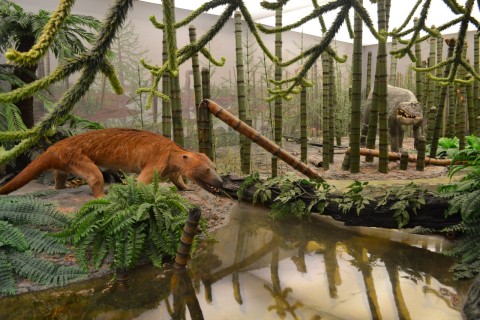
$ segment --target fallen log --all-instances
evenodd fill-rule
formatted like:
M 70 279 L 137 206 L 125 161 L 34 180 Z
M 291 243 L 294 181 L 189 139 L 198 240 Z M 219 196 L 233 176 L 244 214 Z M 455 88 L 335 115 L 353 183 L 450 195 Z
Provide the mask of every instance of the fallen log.
M 390 208 L 393 203 L 376 208 L 378 201 L 373 199 L 358 215 L 354 208 L 345 213 L 339 208 L 338 204 L 333 201 L 329 201 L 323 215 L 327 215 L 338 221 L 343 221 L 346 225 L 355 226 L 379 227 L 388 228 L 398 228 L 398 224 L 394 218 L 395 210 Z M 416 214 L 410 212 L 410 221 L 404 228 L 412 228 L 417 226 L 439 230 L 460 223 L 461 219 L 460 215 L 453 215 L 446 218 L 444 214 L 448 206 L 448 199 L 430 193 L 425 194 L 425 204 L 418 210 Z M 224 179 L 223 190 L 229 197 L 238 199 L 237 192 L 240 186 L 243 182 L 244 178 L 228 175 L 222 176 L 223 181 Z M 256 189 L 254 184 L 246 189 L 242 197 L 241 201 L 252 203 Z M 308 205 L 311 199 L 315 197 L 314 193 L 307 190 L 300 198 Z M 328 199 L 332 200 L 340 198 L 341 194 L 329 194 Z M 270 206 L 276 196 L 276 192 L 272 192 L 272 199 L 263 205 Z
M 446 166 L 450 165 L 452 160 L 450 159 L 439 159 L 427 157 L 425 157 L 425 164 L 427 165 L 428 164 L 440 166 Z M 379 157 L 379 150 L 373 149 L 364 148 L 360 148 L 360 155 L 363 156 L 367 156 L 369 155 L 375 157 Z M 401 155 L 399 154 L 401 153 L 392 152 L 388 152 L 388 159 L 391 161 L 395 161 L 400 160 Z M 417 156 L 413 154 L 409 154 L 408 157 L 408 161 L 411 162 L 417 162 Z M 350 155 L 350 148 L 345 152 Z
M 205 99 L 200 103 L 200 108 L 207 108 L 213 115 L 221 120 L 238 132 L 245 136 L 249 139 L 263 148 L 270 153 L 282 160 L 296 170 L 314 180 L 321 181 L 325 181 L 318 172 L 309 167 L 287 151 L 268 139 L 257 131 L 211 100 Z

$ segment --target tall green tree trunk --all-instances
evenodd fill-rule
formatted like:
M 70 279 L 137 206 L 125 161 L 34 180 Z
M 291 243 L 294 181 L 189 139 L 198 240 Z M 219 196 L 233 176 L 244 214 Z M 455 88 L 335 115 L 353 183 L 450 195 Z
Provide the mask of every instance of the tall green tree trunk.
M 200 153 L 203 153 L 209 157 L 213 162 L 215 155 L 213 145 L 213 125 L 212 116 L 208 109 L 209 108 L 200 108 L 199 103 L 197 106 L 198 114 L 198 118 L 197 122 L 198 128 L 199 150 Z M 210 82 L 210 70 L 206 67 L 202 69 L 201 78 L 202 84 L 200 85 L 202 89 L 202 99 L 211 99 Z
M 448 88 L 448 99 L 449 103 L 448 104 L 449 108 L 448 110 L 446 130 L 445 136 L 449 138 L 454 138 L 455 136 L 455 125 L 456 103 L 456 98 L 455 89 L 453 85 L 449 85 Z
M 389 84 L 393 86 L 397 86 L 397 58 L 392 55 L 390 57 L 391 61 L 390 70 L 389 80 Z M 397 44 L 398 40 L 395 38 L 392 39 L 391 51 L 396 51 L 397 49 Z
M 274 140 L 277 145 L 282 146 L 282 133 L 283 119 L 282 110 L 283 112 L 282 103 L 282 97 L 276 97 L 274 104 Z M 275 35 L 275 55 L 281 62 L 282 58 L 282 33 L 278 31 Z M 275 10 L 275 28 L 282 28 L 282 9 L 281 7 Z M 272 157 L 272 177 L 276 177 L 278 173 L 278 160 L 276 157 Z M 281 81 L 282 77 L 282 67 L 275 65 L 275 81 Z
M 360 172 L 360 139 L 361 117 L 361 107 L 362 99 L 361 95 L 362 67 L 362 44 L 363 34 L 362 25 L 363 21 L 359 15 L 355 13 L 354 18 L 354 29 L 352 73 L 352 92 L 351 115 L 351 120 L 349 141 L 350 153 L 350 173 L 356 173 Z M 361 4 L 364 0 L 360 0 Z
M 473 98 L 473 84 L 466 84 L 467 107 L 468 130 L 468 134 L 473 134 L 476 132 L 475 123 L 474 101 Z M 467 75 L 466 80 L 467 80 L 471 79 L 471 75 Z
M 479 81 L 475 78 L 473 86 L 473 100 L 474 104 L 475 124 L 475 134 L 478 135 L 480 134 L 480 108 L 479 85 Z M 479 39 L 479 35 L 477 32 L 474 36 L 474 69 L 478 75 L 480 73 L 480 58 Z
M 162 100 L 162 135 L 163 135 L 171 140 L 172 134 L 172 114 L 171 101 Z M 170 74 L 167 72 L 165 72 L 162 77 L 162 93 L 167 96 L 171 97 Z M 162 55 L 162 63 L 166 63 L 168 61 L 167 50 L 166 38 L 164 32 L 162 44 L 163 46 Z
M 418 72 L 415 73 L 416 77 L 416 88 L 415 92 L 417 99 L 419 102 L 423 102 L 423 78 L 422 73 Z M 416 42 L 418 43 L 415 43 L 415 56 L 416 60 L 415 65 L 418 69 L 422 67 L 422 62 L 421 43 Z M 419 25 L 418 24 L 418 18 L 415 18 L 414 21 L 415 26 Z
M 375 85 L 378 85 L 378 113 L 379 117 L 378 121 L 379 127 L 379 172 L 384 173 L 388 173 L 388 145 L 387 104 L 387 60 L 386 39 L 379 42 L 379 47 L 377 57 L 376 80 Z M 389 13 L 387 9 L 387 4 L 389 10 L 389 0 L 378 0 L 378 26 L 379 30 L 388 31 L 388 22 L 387 17 L 389 17 Z
M 329 60 L 329 67 L 330 85 L 328 105 L 329 122 L 329 156 L 328 158 L 330 163 L 334 163 L 334 156 L 335 124 L 335 111 L 337 98 L 336 95 L 336 85 L 335 76 L 334 59 L 330 55 Z
M 300 96 L 300 122 L 301 132 L 300 136 L 301 148 L 301 160 L 303 163 L 307 163 L 307 155 L 308 151 L 307 142 L 307 91 L 306 86 L 302 86 L 302 88 Z
M 158 98 L 156 95 L 153 97 L 152 106 L 152 122 L 154 126 L 155 130 L 158 130 L 157 126 L 158 120 Z M 152 74 L 151 81 L 151 82 L 153 82 L 155 78 Z M 155 88 L 155 90 L 158 90 L 158 84 Z
M 436 47 L 436 51 L 437 54 L 436 59 L 436 63 L 440 63 L 442 61 L 443 57 L 443 45 L 444 41 L 442 36 L 440 36 L 436 38 L 437 49 Z M 438 108 L 442 107 L 444 110 L 444 106 L 440 106 L 441 100 L 441 86 L 436 80 L 435 82 L 435 89 L 436 95 L 435 106 Z M 442 123 L 442 127 L 441 131 L 443 136 L 445 133 L 445 124 L 444 126 L 445 120 L 445 111 L 444 113 Z M 436 68 L 436 74 L 437 78 L 442 76 L 442 71 L 444 71 L 440 68 Z M 445 99 L 444 102 L 445 104 Z
M 194 54 L 192 57 L 193 84 L 194 90 L 194 95 L 196 115 L 197 124 L 197 128 L 199 147 L 200 151 L 200 117 L 199 113 L 201 112 L 199 108 L 202 100 L 202 79 L 200 71 L 200 67 L 199 63 L 198 54 Z M 190 43 L 196 43 L 196 29 L 193 25 L 189 27 L 189 35 Z
M 372 52 L 368 52 L 367 57 L 367 71 L 366 82 L 366 86 L 365 99 L 367 98 L 371 90 L 371 82 L 372 64 Z
M 323 107 L 323 119 L 322 128 L 323 126 L 322 139 L 323 144 L 322 149 L 322 167 L 325 171 L 329 169 L 330 149 L 330 133 L 331 135 L 329 122 L 330 118 L 329 112 L 330 84 L 330 68 L 329 62 L 330 56 L 326 53 L 322 53 L 322 64 L 323 86 L 322 91 L 323 101 L 322 99 Z
M 437 107 L 437 112 L 435 124 L 435 128 L 433 133 L 430 151 L 430 157 L 435 159 L 436 155 L 438 146 L 438 141 L 440 137 L 441 129 L 443 120 L 443 116 L 447 91 L 447 86 L 441 86 L 440 91 L 440 97 L 439 104 Z M 447 41 L 448 49 L 447 59 L 453 56 L 455 45 L 455 40 L 451 39 L 452 41 Z M 450 71 L 450 65 L 448 64 L 444 69 L 444 76 L 447 77 Z M 451 100 L 448 107 L 451 109 L 453 104 Z
M 423 107 L 426 109 L 424 113 L 428 115 L 428 112 L 433 105 L 434 107 L 436 103 L 435 92 L 435 85 L 436 81 L 434 81 L 427 78 L 429 77 L 423 77 L 427 80 L 427 97 L 426 102 Z M 436 53 L 436 38 L 431 37 L 430 40 L 430 49 L 428 63 L 428 67 L 431 67 L 435 65 Z M 436 28 L 432 25 L 432 29 Z M 429 125 L 431 124 L 426 124 Z
M 243 48 L 242 35 L 243 31 L 242 25 L 241 16 L 240 12 L 235 12 L 235 26 L 236 60 L 237 82 L 237 89 L 238 109 L 239 119 L 246 123 L 247 117 L 245 86 L 244 64 L 243 57 Z M 240 146 L 240 150 L 241 168 L 243 174 L 250 174 L 250 164 L 249 153 L 247 149 L 250 146 L 246 144 L 246 138 L 241 135 L 239 139 Z
M 173 140 L 181 146 L 184 146 L 183 116 L 182 112 L 181 89 L 179 76 L 178 73 L 175 77 L 171 75 L 171 99 L 172 113 L 173 135 Z M 174 0 L 170 0 L 171 2 L 170 12 L 173 20 L 175 23 L 175 7 Z M 175 30 L 173 27 L 173 31 L 172 40 L 176 51 L 177 49 L 177 39 Z

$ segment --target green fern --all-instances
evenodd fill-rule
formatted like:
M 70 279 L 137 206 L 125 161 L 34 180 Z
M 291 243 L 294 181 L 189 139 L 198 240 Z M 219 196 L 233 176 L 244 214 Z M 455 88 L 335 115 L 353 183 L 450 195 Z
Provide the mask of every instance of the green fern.
M 63 285 L 69 282 L 85 278 L 87 274 L 77 267 L 64 267 L 51 262 L 44 258 L 36 257 L 34 253 L 65 254 L 70 251 L 47 232 L 38 230 L 39 227 L 65 227 L 70 219 L 61 214 L 53 205 L 35 198 L 35 194 L 26 196 L 12 196 L 0 197 L 0 294 L 8 295 L 16 293 L 15 274 L 43 285 Z
M 188 212 L 192 207 L 186 200 L 178 194 L 176 188 L 159 186 L 159 175 L 155 174 L 152 183 L 147 185 L 139 184 L 131 177 L 126 177 L 125 184 L 112 185 L 105 198 L 92 200 L 84 204 L 75 217 L 68 229 L 57 235 L 65 241 L 72 241 L 75 247 L 75 255 L 79 264 L 84 267 L 91 267 L 97 270 L 111 254 L 110 268 L 118 270 L 127 270 L 133 267 L 144 254 L 157 266 L 160 266 L 164 257 L 171 257 L 175 255 L 187 216 Z
M 456 225 L 442 229 L 443 233 L 452 232 L 463 235 L 454 248 L 446 252 L 446 254 L 456 258 L 457 262 L 451 269 L 456 279 L 465 278 L 471 278 L 480 272 L 480 144 L 478 138 L 471 138 L 469 143 L 472 148 L 464 150 L 458 153 L 455 159 L 462 159 L 467 162 L 461 165 L 454 167 L 450 174 L 452 175 L 462 170 L 466 170 L 466 175 L 459 181 L 454 183 L 450 183 L 447 188 L 442 188 L 444 195 L 450 197 L 449 206 L 446 212 L 446 217 L 455 214 L 460 214 L 463 221 Z

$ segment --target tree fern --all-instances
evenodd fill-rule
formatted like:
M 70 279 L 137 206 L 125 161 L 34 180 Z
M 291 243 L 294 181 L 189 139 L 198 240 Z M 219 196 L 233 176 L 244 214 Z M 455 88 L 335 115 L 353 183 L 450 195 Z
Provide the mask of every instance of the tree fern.
M 117 270 L 127 270 L 133 267 L 143 255 L 147 256 L 154 265 L 160 266 L 163 258 L 168 256 L 173 257 L 176 252 L 188 212 L 192 206 L 178 194 L 176 188 L 159 186 L 159 176 L 155 175 L 152 183 L 148 185 L 139 184 L 131 177 L 126 177 L 124 185 L 113 185 L 105 198 L 92 200 L 83 205 L 67 230 L 57 235 L 61 238 L 72 241 L 75 247 L 75 255 L 82 266 L 90 266 L 95 269 L 99 268 L 102 263 L 106 262 L 107 257 L 111 256 L 110 267 Z

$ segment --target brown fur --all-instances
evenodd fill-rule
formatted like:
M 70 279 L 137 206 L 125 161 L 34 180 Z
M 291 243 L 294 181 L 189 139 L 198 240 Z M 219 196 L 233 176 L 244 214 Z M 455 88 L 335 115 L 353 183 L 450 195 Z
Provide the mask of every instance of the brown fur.
M 217 173 L 211 160 L 203 154 L 190 151 L 181 147 L 169 139 L 151 132 L 131 129 L 123 129 L 113 128 L 92 131 L 65 139 L 51 146 L 13 179 L 0 189 L 0 194 L 7 194 L 20 188 L 45 170 L 54 169 L 55 189 L 64 188 L 68 173 L 84 178 L 91 187 L 94 197 L 104 197 L 104 182 L 102 174 L 98 167 L 139 173 L 138 181 L 146 184 L 151 182 L 153 174 L 156 170 L 162 178 L 169 179 L 181 190 L 188 188 L 183 181 L 182 176 L 190 179 L 208 191 L 221 187 L 222 181 Z

